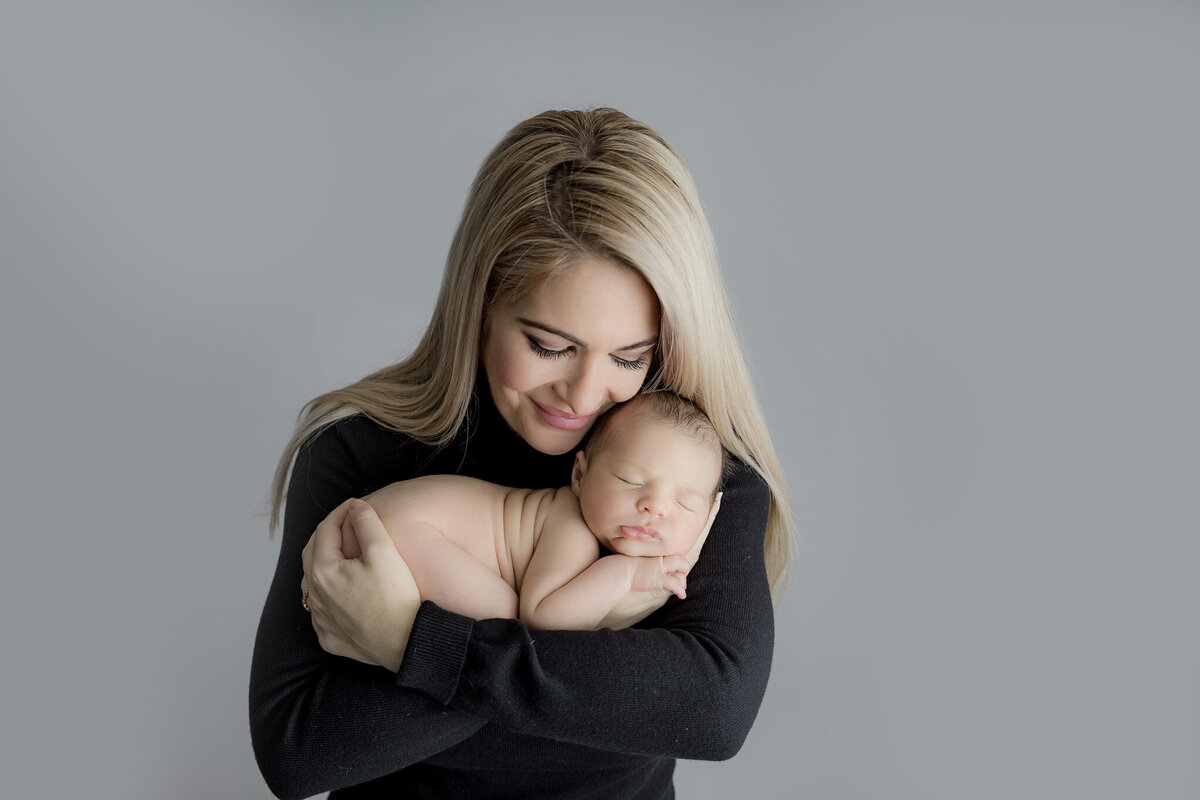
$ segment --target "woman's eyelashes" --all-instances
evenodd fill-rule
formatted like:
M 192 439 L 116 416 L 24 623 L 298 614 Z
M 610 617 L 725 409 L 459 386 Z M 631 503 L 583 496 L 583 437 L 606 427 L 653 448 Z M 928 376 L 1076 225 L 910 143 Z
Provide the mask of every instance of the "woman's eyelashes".
M 636 359 L 623 359 L 616 356 L 612 356 L 615 363 L 620 367 L 631 370 L 640 370 L 646 367 L 649 362 L 649 353 L 645 352 Z
M 527 335 L 526 337 L 531 349 L 541 358 L 552 360 L 564 357 L 570 354 L 573 350 L 573 346 L 569 346 L 558 350 L 547 348 L 535 339 Z
M 554 360 L 568 356 L 574 352 L 575 346 L 569 345 L 561 349 L 554 349 L 547 347 L 533 337 L 526 335 L 529 346 L 533 352 L 543 359 Z M 635 359 L 624 359 L 614 355 L 610 357 L 616 365 L 624 369 L 638 371 L 649 365 L 650 355 L 648 350 Z

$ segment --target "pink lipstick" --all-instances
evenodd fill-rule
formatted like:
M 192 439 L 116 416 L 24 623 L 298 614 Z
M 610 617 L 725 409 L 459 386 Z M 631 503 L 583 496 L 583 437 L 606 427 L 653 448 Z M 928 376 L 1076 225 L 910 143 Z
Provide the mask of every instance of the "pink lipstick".
M 578 416 L 551 406 L 544 405 L 536 401 L 533 401 L 538 413 L 546 424 L 562 430 L 574 431 L 587 427 L 595 415 Z

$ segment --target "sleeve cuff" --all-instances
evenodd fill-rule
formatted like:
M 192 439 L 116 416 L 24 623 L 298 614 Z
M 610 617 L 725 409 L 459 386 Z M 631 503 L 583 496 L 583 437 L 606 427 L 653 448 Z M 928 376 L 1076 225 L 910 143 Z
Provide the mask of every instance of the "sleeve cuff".
M 423 692 L 444 705 L 448 704 L 455 693 L 466 657 L 467 649 L 474 623 L 473 619 L 444 610 L 432 602 L 424 601 L 418 610 L 400 668 L 396 677 L 396 684 Z

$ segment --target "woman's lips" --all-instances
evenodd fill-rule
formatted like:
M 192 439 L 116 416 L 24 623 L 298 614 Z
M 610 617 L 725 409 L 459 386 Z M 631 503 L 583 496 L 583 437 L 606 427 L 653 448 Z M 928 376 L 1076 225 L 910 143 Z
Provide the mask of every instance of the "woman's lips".
M 623 537 L 630 539 L 641 541 L 653 540 L 659 538 L 659 533 L 652 528 L 646 528 L 639 526 L 620 526 L 620 531 Z
M 534 400 L 534 405 L 544 422 L 551 426 L 562 430 L 575 431 L 587 427 L 595 415 L 580 416 L 574 415 L 551 406 L 544 405 Z

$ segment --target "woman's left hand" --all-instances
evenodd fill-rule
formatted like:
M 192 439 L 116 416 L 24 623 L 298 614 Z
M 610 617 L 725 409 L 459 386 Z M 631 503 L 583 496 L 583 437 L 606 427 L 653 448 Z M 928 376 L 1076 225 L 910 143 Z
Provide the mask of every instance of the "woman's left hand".
M 718 493 L 711 506 L 709 516 L 705 526 L 692 547 L 684 556 L 687 561 L 689 569 L 694 567 L 699 558 L 700 553 L 718 513 L 720 508 L 723 493 Z
M 421 601 L 414 579 L 375 511 L 363 500 L 351 499 L 339 506 L 320 523 L 302 552 L 304 575 L 301 586 L 321 647 L 328 652 L 395 671 L 399 669 L 415 617 Z

